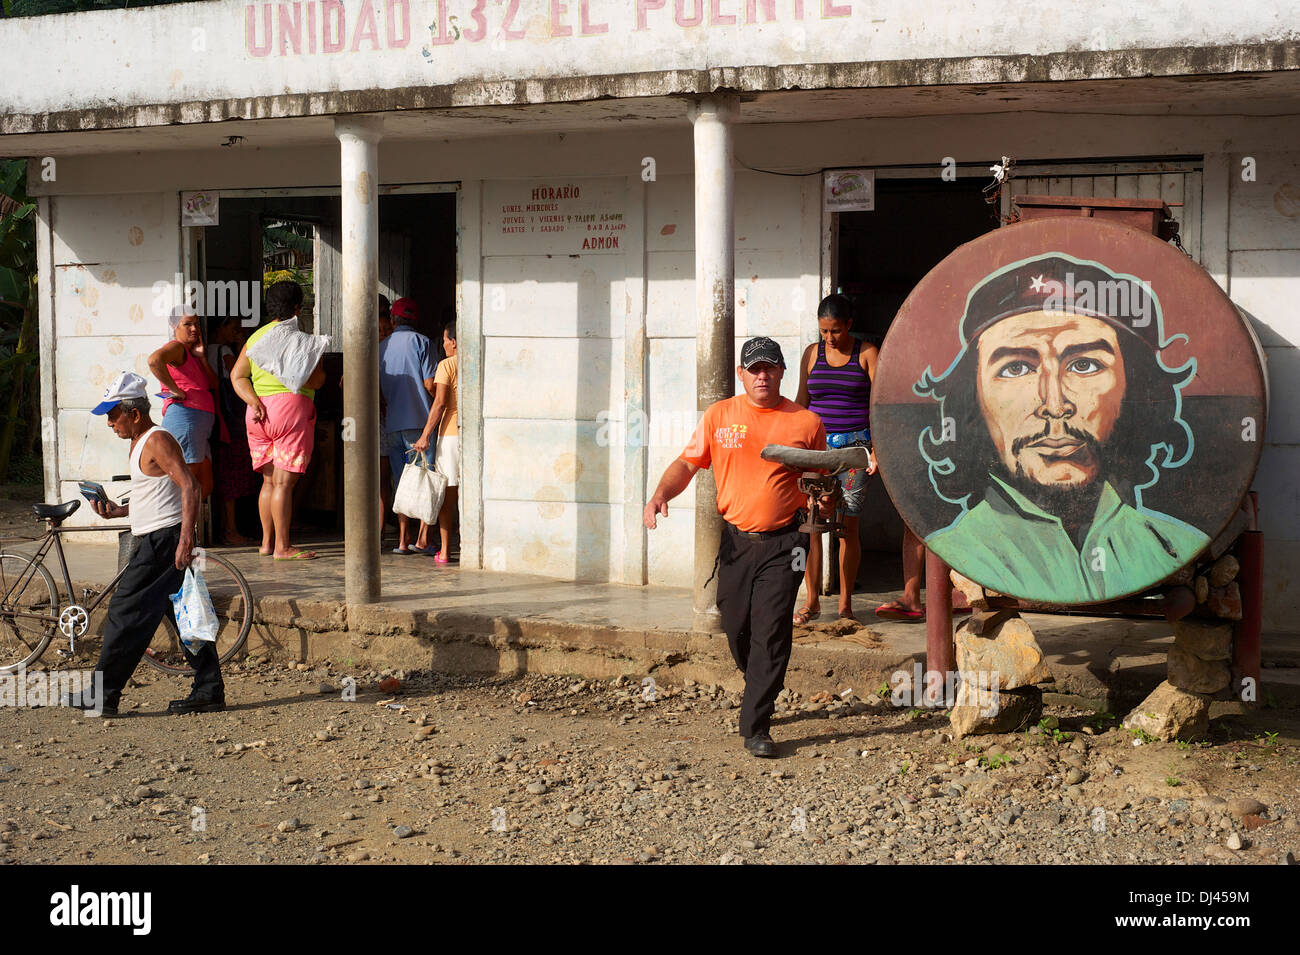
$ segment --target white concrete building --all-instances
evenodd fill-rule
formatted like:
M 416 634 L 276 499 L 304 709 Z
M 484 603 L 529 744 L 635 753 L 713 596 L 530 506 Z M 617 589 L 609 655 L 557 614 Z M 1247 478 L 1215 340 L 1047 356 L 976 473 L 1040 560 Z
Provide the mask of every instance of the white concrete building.
M 835 287 L 862 295 L 870 331 L 880 335 L 911 284 L 950 249 L 996 224 L 980 195 L 993 161 L 1016 157 L 1015 192 L 1161 197 L 1177 206 L 1186 247 L 1250 317 L 1267 351 L 1273 392 L 1257 488 L 1265 521 L 1265 630 L 1300 630 L 1300 317 L 1300 2 L 1153 0 L 1145 5 L 909 0 L 302 0 L 286 3 L 214 1 L 0 22 L 0 154 L 30 157 L 29 191 L 39 198 L 42 369 L 48 500 L 71 498 L 77 481 L 124 471 L 120 442 L 89 414 L 108 378 L 124 367 L 143 372 L 167 325 L 154 309 L 156 281 L 258 278 L 250 253 L 260 216 L 297 217 L 317 225 L 316 323 L 343 347 L 347 210 L 378 210 L 378 288 L 403 295 L 415 286 L 458 321 L 462 357 L 463 563 L 572 579 L 690 585 L 694 543 L 690 489 L 659 532 L 645 532 L 640 513 L 663 469 L 685 444 L 697 415 L 697 254 L 726 274 L 727 256 L 697 240 L 697 189 L 725 202 L 725 178 L 734 173 L 734 298 L 707 315 L 734 310 L 735 339 L 771 334 L 791 359 L 815 336 L 817 299 Z M 823 171 L 842 168 L 875 170 L 875 212 L 823 212 Z M 220 195 L 218 226 L 184 225 L 181 194 L 201 190 Z M 871 534 L 896 542 L 896 521 L 881 504 Z

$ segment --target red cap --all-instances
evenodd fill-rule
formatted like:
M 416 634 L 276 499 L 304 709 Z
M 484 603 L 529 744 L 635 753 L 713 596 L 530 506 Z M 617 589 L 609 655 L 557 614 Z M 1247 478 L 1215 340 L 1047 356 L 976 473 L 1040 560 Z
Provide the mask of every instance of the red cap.
M 395 320 L 414 320 L 418 319 L 418 309 L 414 299 L 407 297 L 401 297 L 394 301 L 390 308 L 390 316 Z

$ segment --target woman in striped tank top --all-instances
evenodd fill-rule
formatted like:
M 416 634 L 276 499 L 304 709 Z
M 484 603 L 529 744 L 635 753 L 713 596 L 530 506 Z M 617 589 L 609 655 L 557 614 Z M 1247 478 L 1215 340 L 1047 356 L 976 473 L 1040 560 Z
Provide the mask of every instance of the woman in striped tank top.
M 818 307 L 819 342 L 805 348 L 800 365 L 800 384 L 796 401 L 821 417 L 827 433 L 827 449 L 854 446 L 870 447 L 869 398 L 879 350 L 852 337 L 852 307 L 844 295 L 830 295 Z M 868 475 L 876 473 L 874 459 L 869 469 L 849 471 L 838 476 L 843 493 L 843 535 L 839 553 L 840 561 L 839 617 L 853 619 L 852 598 L 860 557 L 858 526 Z M 799 626 L 820 615 L 821 535 L 812 535 L 805 577 L 806 603 L 794 614 L 794 622 Z

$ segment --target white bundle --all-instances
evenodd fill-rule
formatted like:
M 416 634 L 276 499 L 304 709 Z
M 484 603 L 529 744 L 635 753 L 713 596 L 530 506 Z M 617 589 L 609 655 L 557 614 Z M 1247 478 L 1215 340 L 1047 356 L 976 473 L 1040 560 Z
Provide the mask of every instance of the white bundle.
M 329 336 L 311 334 L 299 330 L 297 317 L 280 321 L 249 348 L 247 353 L 250 360 L 275 377 L 289 391 L 297 393 L 313 373 L 329 344 Z

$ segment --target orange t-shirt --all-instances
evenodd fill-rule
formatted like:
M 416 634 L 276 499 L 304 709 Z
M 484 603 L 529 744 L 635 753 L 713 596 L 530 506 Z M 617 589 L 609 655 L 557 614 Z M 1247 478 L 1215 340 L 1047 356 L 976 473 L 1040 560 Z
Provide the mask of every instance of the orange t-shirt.
M 825 451 L 826 437 L 820 417 L 784 397 L 777 407 L 769 409 L 755 407 L 743 393 L 708 407 L 681 459 L 700 468 L 714 468 L 719 514 L 742 531 L 750 532 L 775 530 L 789 523 L 797 510 L 807 505 L 807 497 L 797 489 L 799 473 L 761 457 L 761 450 L 772 444 Z

